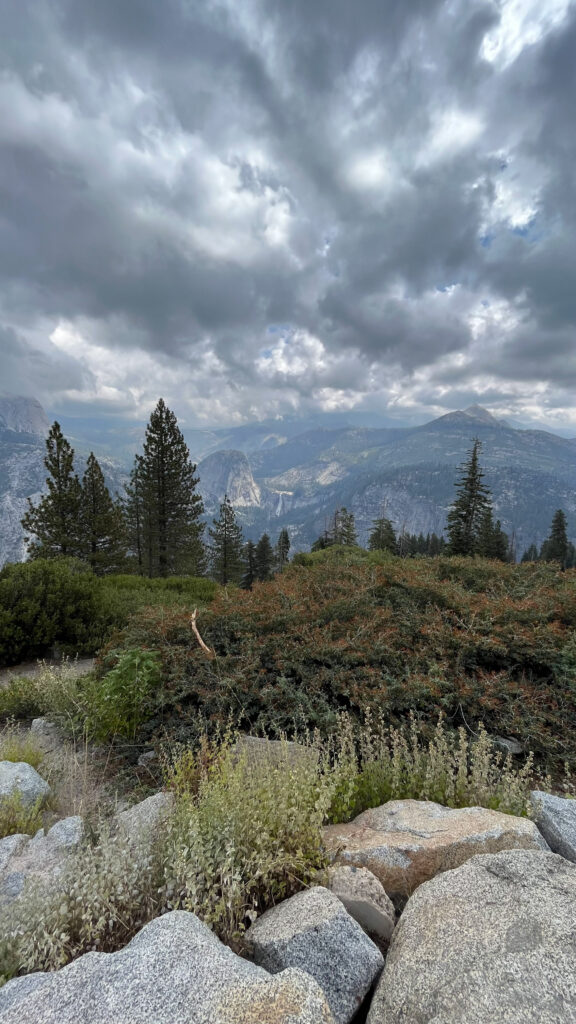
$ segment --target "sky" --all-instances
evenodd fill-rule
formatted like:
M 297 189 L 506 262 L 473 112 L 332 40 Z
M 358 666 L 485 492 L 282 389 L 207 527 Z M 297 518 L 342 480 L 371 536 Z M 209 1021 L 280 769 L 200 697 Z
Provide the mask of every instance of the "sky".
M 0 390 L 35 396 L 54 414 L 143 419 L 161 394 L 185 426 L 233 425 L 265 418 L 325 412 L 376 411 L 400 422 L 417 422 L 478 402 L 496 414 L 560 428 L 576 426 L 576 3 L 555 0 L 6 0 L 0 14 Z

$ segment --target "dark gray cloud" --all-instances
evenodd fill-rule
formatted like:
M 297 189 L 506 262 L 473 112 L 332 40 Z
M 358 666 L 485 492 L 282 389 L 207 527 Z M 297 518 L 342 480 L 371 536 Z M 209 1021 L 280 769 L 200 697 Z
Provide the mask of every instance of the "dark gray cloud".
M 161 391 L 189 418 L 231 420 L 301 408 L 403 405 L 409 410 L 450 408 L 468 393 L 509 409 L 534 408 L 536 384 L 540 409 L 570 418 L 567 384 L 575 380 L 576 340 L 576 136 L 571 128 L 576 97 L 576 7 L 560 0 L 493 0 L 358 0 L 208 2 L 183 4 L 177 0 L 25 0 L 0 14 L 3 69 L 0 79 L 0 299 L 7 330 L 0 338 L 4 388 L 31 380 L 51 406 L 142 412 Z M 37 373 L 27 377 L 31 351 L 37 353 Z

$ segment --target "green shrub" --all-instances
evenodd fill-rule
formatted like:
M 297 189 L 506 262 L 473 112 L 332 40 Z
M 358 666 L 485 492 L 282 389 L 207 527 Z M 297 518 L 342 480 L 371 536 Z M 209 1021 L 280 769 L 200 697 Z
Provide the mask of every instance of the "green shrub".
M 32 805 L 25 804 L 19 791 L 14 791 L 11 795 L 0 797 L 0 839 L 10 835 L 21 834 L 34 835 L 43 824 L 42 808 L 44 800 L 40 799 Z
M 82 732 L 84 719 L 86 714 L 86 691 L 90 686 L 91 676 L 78 674 L 73 661 L 65 661 L 56 666 L 42 665 L 39 672 L 33 675 L 12 677 L 0 690 L 0 715 L 8 717 L 23 718 L 30 718 L 47 715 L 61 724 Z
M 37 738 L 28 731 L 21 731 L 14 723 L 10 722 L 0 730 L 0 761 L 9 761 L 15 763 L 25 762 L 37 770 L 39 769 L 45 757 L 45 753 Z
M 542 788 L 550 788 L 550 780 L 541 778 L 534 768 L 532 754 L 518 767 L 496 750 L 482 723 L 471 741 L 463 727 L 449 731 L 441 716 L 430 736 L 411 714 L 409 729 L 391 728 L 382 718 L 369 716 L 357 730 L 346 715 L 331 742 L 338 781 L 329 815 L 332 822 L 348 821 L 367 808 L 378 806 L 390 800 L 405 799 L 431 800 L 450 807 L 481 806 L 519 816 L 527 814 L 530 806 L 529 793 L 538 777 Z
M 64 652 L 72 655 L 95 653 L 109 638 L 114 630 L 124 626 L 133 613 L 144 606 L 185 607 L 203 606 L 212 600 L 219 587 L 212 581 L 193 577 L 178 577 L 151 580 L 141 577 L 124 575 L 97 577 L 84 562 L 69 557 L 6 565 L 0 572 L 0 666 L 17 664 L 21 660 L 44 657 L 55 644 Z
M 308 885 L 318 869 L 327 865 L 321 839 L 321 828 L 331 802 L 333 785 L 332 775 L 320 772 L 317 759 L 308 757 L 293 761 L 287 756 L 276 763 L 266 757 L 258 764 L 227 744 L 218 750 L 208 744 L 195 757 L 184 751 L 168 775 L 177 792 L 177 803 L 168 840 L 166 870 L 167 893 L 170 907 L 186 909 L 199 915 L 225 942 L 240 945 L 243 931 L 260 912 Z
M 110 740 L 116 736 L 134 740 L 140 724 L 148 718 L 150 694 L 161 686 L 160 660 L 156 651 L 133 649 L 121 653 L 115 666 L 101 679 L 93 680 L 85 692 L 86 701 L 85 728 L 87 735 L 98 742 Z
M 10 665 L 27 658 L 41 657 L 57 642 L 78 652 L 89 648 L 97 612 L 95 593 L 95 577 L 85 564 L 77 560 L 65 558 L 6 565 L 0 572 L 0 609 L 2 625 L 0 636 L 0 665 Z

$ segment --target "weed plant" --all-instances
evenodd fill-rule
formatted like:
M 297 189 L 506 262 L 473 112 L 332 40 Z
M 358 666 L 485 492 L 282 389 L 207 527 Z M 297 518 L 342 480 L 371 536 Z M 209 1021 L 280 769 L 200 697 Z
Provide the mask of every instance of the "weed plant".
M 57 887 L 28 889 L 17 903 L 0 912 L 0 979 L 36 970 L 54 970 L 89 950 L 111 951 L 122 947 L 149 919 L 175 908 L 193 911 L 225 942 L 242 952 L 244 931 L 260 912 L 309 885 L 328 862 L 322 839 L 322 824 L 350 819 L 362 810 L 393 798 L 435 799 L 457 807 L 468 802 L 524 814 L 530 785 L 531 760 L 517 770 L 495 753 L 483 729 L 473 742 L 461 733 L 452 735 L 441 720 L 429 739 L 420 732 L 414 718 L 407 733 L 368 719 L 359 733 L 346 715 L 330 741 L 323 741 L 317 733 L 302 737 L 301 755 L 286 743 L 264 745 L 255 758 L 229 732 L 218 740 L 206 738 L 196 749 L 166 746 L 162 757 L 167 784 L 174 796 L 174 808 L 163 828 L 131 838 L 106 825 L 89 837 L 79 854 L 70 856 Z

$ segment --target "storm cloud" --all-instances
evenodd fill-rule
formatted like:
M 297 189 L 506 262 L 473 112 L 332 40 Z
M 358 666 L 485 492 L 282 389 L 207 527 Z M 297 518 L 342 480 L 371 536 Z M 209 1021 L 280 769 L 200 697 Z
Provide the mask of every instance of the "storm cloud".
M 444 412 L 468 399 L 489 405 L 493 412 L 576 426 L 573 391 L 576 380 L 576 139 L 572 121 L 576 100 L 576 6 L 564 0 L 314 0 L 223 0 L 219 3 L 194 0 L 13 0 L 0 15 L 0 280 L 2 389 L 32 393 L 56 412 L 82 407 L 141 418 L 161 393 L 188 424 L 228 423 L 320 408 L 382 410 L 403 419 Z

